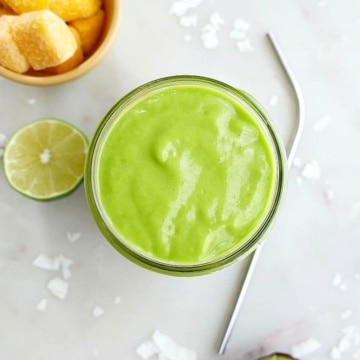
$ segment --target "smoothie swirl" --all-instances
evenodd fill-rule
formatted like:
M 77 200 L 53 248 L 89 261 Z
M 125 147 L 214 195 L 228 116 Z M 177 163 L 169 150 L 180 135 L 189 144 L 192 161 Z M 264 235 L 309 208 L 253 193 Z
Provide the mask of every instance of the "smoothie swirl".
M 273 150 L 263 127 L 257 122 L 249 109 L 222 92 L 200 85 L 177 85 L 146 95 L 128 108 L 114 123 L 110 132 L 101 145 L 98 166 L 97 184 L 100 204 L 108 224 L 127 246 L 146 257 L 162 262 L 177 264 L 196 264 L 210 262 L 225 256 L 251 237 L 263 220 L 274 196 L 277 173 Z

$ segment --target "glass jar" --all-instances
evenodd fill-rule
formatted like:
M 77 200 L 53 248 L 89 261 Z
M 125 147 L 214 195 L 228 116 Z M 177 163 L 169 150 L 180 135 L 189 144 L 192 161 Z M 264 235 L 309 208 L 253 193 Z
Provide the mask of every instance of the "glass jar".
M 162 78 L 148 83 L 132 91 L 117 102 L 106 115 L 99 125 L 91 142 L 86 163 L 84 182 L 86 195 L 90 210 L 100 230 L 109 243 L 120 253 L 130 260 L 148 269 L 167 274 L 179 276 L 191 276 L 207 274 L 225 267 L 246 256 L 260 244 L 275 219 L 285 194 L 287 173 L 286 156 L 282 143 L 263 108 L 247 93 L 216 80 L 199 76 L 185 76 Z

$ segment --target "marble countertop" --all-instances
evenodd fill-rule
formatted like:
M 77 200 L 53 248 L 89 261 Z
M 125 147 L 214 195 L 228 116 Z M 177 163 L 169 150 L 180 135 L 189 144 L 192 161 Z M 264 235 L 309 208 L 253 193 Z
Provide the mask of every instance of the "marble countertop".
M 121 25 L 114 45 L 106 59 L 91 73 L 74 82 L 45 89 L 23 86 L 0 78 L 0 133 L 10 136 L 18 127 L 34 119 L 49 116 L 65 119 L 75 124 L 91 138 L 96 126 L 113 103 L 136 86 L 159 77 L 178 74 L 198 74 L 216 78 L 247 91 L 259 100 L 271 116 L 286 144 L 297 119 L 294 95 L 265 35 L 269 30 L 275 35 L 303 91 L 306 108 L 305 127 L 290 174 L 286 201 L 278 221 L 268 235 L 223 359 L 234 360 L 251 360 L 274 351 L 291 352 L 302 349 L 301 358 L 311 360 L 360 358 L 360 186 L 360 100 L 360 4 L 358 0 L 301 0 L 291 1 L 269 0 L 204 0 L 182 15 L 174 12 L 173 1 L 123 0 Z M 247 260 L 212 275 L 194 278 L 174 278 L 153 273 L 140 268 L 118 255 L 103 238 L 90 216 L 82 187 L 69 197 L 49 203 L 35 202 L 19 195 L 8 186 L 0 167 L 0 360 L 83 360 L 87 359 L 126 360 L 141 359 L 135 350 L 157 331 L 170 337 L 178 344 L 196 352 L 198 360 L 220 360 L 217 350 L 247 265 Z M 40 253 L 54 258 L 61 255 L 72 261 L 65 273 L 37 268 L 32 262 Z M 52 278 L 65 276 L 70 287 L 64 300 L 54 297 L 46 287 Z M 218 27 L 210 42 L 204 42 L 210 24 L 216 22 Z

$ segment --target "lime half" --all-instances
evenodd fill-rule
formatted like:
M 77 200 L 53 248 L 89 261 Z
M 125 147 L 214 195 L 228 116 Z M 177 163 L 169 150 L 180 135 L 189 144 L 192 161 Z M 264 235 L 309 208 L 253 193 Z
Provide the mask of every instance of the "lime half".
M 84 134 L 73 125 L 62 120 L 48 118 L 33 121 L 22 127 L 13 134 L 9 140 L 6 146 L 3 157 L 4 167 L 6 177 L 10 185 L 21 194 L 37 200 L 50 200 L 64 196 L 72 192 L 83 180 L 85 159 L 88 147 L 88 141 Z

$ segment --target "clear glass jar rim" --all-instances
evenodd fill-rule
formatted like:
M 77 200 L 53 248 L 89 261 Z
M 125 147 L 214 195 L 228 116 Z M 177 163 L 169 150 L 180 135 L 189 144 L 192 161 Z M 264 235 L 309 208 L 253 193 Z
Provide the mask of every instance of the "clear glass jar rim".
M 110 244 L 126 257 L 142 266 L 161 272 L 177 274 L 190 274 L 206 273 L 230 264 L 236 260 L 245 256 L 259 244 L 275 218 L 284 196 L 287 176 L 286 155 L 281 141 L 274 127 L 265 111 L 255 99 L 245 92 L 220 81 L 202 76 L 180 75 L 157 79 L 138 87 L 117 101 L 101 121 L 91 142 L 85 169 L 85 189 L 89 207 L 96 222 L 101 231 Z M 96 189 L 97 185 L 96 180 L 97 158 L 102 142 L 122 112 L 129 108 L 137 99 L 167 86 L 182 85 L 192 84 L 201 85 L 210 85 L 231 95 L 237 101 L 241 100 L 241 106 L 245 106 L 259 122 L 266 134 L 267 140 L 271 142 L 277 170 L 277 182 L 272 201 L 267 212 L 258 227 L 246 241 L 240 243 L 238 247 L 231 252 L 213 261 L 194 264 L 176 264 L 159 261 L 136 251 L 117 235 L 103 214 Z

